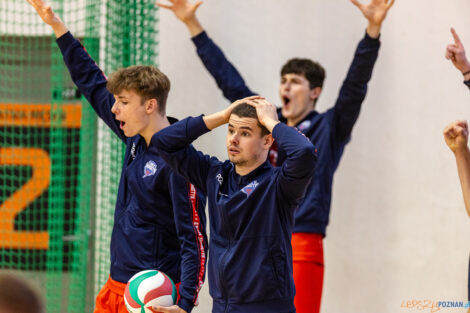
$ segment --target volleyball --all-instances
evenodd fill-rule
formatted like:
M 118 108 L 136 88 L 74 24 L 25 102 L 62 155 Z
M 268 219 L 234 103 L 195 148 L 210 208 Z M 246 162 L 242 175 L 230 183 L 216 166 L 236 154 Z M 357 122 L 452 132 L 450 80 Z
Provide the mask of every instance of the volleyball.
M 129 313 L 153 313 L 148 307 L 156 305 L 163 306 L 171 306 L 175 304 L 177 300 L 177 293 L 175 285 L 171 279 L 167 275 L 160 271 L 156 270 L 144 270 L 134 275 L 128 282 L 125 289 L 124 300 Z

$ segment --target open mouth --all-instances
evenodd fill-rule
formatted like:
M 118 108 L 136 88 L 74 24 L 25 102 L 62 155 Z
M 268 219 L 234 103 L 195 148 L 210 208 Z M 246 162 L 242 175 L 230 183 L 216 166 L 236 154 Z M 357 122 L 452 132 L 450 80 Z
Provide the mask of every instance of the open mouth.
M 123 128 L 125 124 L 125 122 L 124 121 L 120 121 L 120 128 L 123 129 Z
M 288 96 L 283 96 L 282 98 L 283 106 L 288 106 L 288 105 L 290 102 L 290 98 L 286 97 Z

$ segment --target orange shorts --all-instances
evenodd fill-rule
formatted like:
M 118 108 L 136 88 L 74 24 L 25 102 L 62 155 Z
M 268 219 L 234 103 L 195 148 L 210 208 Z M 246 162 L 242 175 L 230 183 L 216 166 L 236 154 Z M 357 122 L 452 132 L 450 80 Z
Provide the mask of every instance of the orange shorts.
M 94 313 L 128 313 L 127 309 L 124 302 L 124 296 L 126 284 L 112 280 L 109 276 L 108 280 L 99 293 L 96 299 L 96 303 Z M 178 295 L 177 298 L 179 301 L 179 290 L 180 282 L 176 286 Z
M 309 233 L 294 233 L 292 237 L 293 259 L 293 272 L 296 291 L 296 295 L 294 301 L 297 313 L 319 313 L 320 309 L 324 270 L 323 245 L 323 236 L 319 234 Z

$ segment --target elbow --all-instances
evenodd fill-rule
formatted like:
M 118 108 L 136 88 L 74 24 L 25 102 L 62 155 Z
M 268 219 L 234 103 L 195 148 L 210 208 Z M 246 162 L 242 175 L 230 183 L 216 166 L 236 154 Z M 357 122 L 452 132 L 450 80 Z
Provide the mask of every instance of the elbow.
M 301 155 L 300 159 L 301 159 L 303 164 L 311 164 L 313 165 L 311 168 L 313 174 L 317 161 L 317 150 L 313 144 L 309 143 L 310 144 L 306 145 L 302 148 Z

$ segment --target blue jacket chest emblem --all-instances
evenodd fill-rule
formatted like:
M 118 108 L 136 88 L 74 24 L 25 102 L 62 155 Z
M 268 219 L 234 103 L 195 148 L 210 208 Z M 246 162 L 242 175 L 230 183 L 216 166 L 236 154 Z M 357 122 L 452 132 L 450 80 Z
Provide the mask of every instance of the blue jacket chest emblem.
M 250 196 L 250 195 L 258 185 L 259 183 L 255 180 L 240 190 L 248 196 Z
M 157 164 L 153 161 L 148 161 L 145 165 L 144 169 L 144 173 L 143 178 L 151 176 L 155 174 L 157 170 Z

